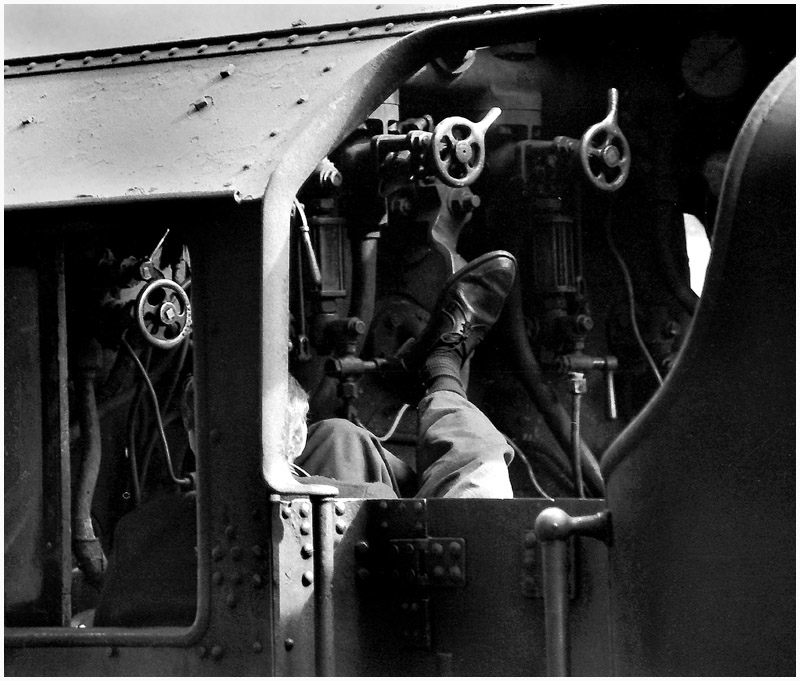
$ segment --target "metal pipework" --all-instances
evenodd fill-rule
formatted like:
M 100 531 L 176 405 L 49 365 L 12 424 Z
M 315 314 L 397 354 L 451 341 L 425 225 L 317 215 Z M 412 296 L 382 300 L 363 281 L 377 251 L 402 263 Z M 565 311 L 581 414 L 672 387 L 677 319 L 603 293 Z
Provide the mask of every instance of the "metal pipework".
M 107 561 L 100 543 L 94 532 L 91 517 L 91 508 L 100 467 L 102 451 L 100 424 L 95 396 L 94 381 L 98 371 L 102 365 L 102 356 L 99 344 L 96 340 L 92 339 L 84 350 L 79 360 L 79 377 L 77 381 L 79 400 L 79 419 L 82 438 L 81 446 L 82 450 L 77 488 L 73 496 L 72 543 L 77 562 L 87 581 L 96 586 L 101 584 Z
M 575 372 L 585 373 L 592 370 L 603 370 L 606 389 L 606 415 L 609 420 L 617 420 L 617 414 L 614 375 L 618 368 L 618 359 L 613 356 L 595 357 L 578 352 L 560 356 L 555 360 L 556 368 L 561 372 L 567 374 Z
M 314 550 L 315 658 L 315 676 L 336 676 L 334 636 L 334 612 L 333 589 L 334 555 L 334 504 L 331 498 L 312 497 L 313 544 Z
M 581 465 L 580 411 L 581 396 L 586 393 L 586 380 L 583 373 L 575 372 L 571 372 L 570 377 L 572 386 L 573 406 L 571 426 L 571 447 L 575 489 L 579 498 L 585 498 Z
M 534 531 L 542 549 L 542 557 L 547 673 L 550 676 L 569 676 L 569 662 L 567 570 L 567 540 L 573 536 L 589 536 L 608 543 L 610 539 L 609 511 L 603 511 L 590 516 L 573 517 L 559 508 L 551 507 L 541 511 L 534 524 Z

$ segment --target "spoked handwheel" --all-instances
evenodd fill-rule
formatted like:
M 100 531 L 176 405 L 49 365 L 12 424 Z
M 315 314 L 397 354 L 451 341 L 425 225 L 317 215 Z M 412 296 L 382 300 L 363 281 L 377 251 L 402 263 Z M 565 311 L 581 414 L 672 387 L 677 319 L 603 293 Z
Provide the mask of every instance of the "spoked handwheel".
M 143 336 L 151 345 L 163 349 L 173 348 L 180 344 L 190 331 L 192 322 L 189 297 L 180 285 L 170 279 L 155 279 L 147 284 L 138 295 L 135 308 L 135 319 L 139 330 Z

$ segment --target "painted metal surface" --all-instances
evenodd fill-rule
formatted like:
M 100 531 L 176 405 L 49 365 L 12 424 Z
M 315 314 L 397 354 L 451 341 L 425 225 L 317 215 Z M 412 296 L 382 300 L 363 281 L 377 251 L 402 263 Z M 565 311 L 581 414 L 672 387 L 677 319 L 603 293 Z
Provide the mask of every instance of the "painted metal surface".
M 5 203 L 7 207 L 57 202 L 229 191 L 242 199 L 260 198 L 274 167 L 289 151 L 295 137 L 314 119 L 346 105 L 352 82 L 364 83 L 363 66 L 405 35 L 442 22 L 440 17 L 396 22 L 375 22 L 362 26 L 336 25 L 324 30 L 301 27 L 295 30 L 210 41 L 157 45 L 126 51 L 42 58 L 40 62 L 9 61 L 5 66 Z M 399 75 L 406 76 L 406 63 L 399 62 Z
M 614 546 L 611 553 L 612 624 L 615 675 L 792 675 L 795 667 L 795 374 L 792 348 L 795 331 L 795 65 L 793 61 L 762 95 L 740 133 L 728 165 L 703 295 L 687 342 L 660 394 L 609 449 L 602 463 L 607 479 L 608 502 L 614 521 Z
M 605 507 L 601 500 L 557 500 L 556 504 L 540 499 L 491 500 L 475 499 L 427 499 L 418 513 L 410 501 L 340 500 L 346 509 L 342 518 L 347 527 L 335 549 L 334 605 L 336 621 L 336 673 L 341 676 L 370 676 L 391 675 L 433 676 L 444 674 L 459 676 L 538 676 L 546 672 L 543 599 L 526 595 L 526 582 L 532 571 L 541 572 L 540 552 L 531 535 L 538 514 L 547 507 L 558 506 L 575 516 L 599 512 Z M 569 630 L 571 668 L 576 675 L 607 675 L 610 652 L 608 636 L 607 546 L 595 539 L 581 538 L 575 542 L 575 597 L 570 601 Z M 458 537 L 463 539 L 465 578 L 463 586 L 410 587 L 401 574 L 393 587 L 369 580 L 359 559 L 364 543 L 379 552 L 381 543 L 422 533 L 435 537 Z M 413 631 L 428 622 L 430 647 L 423 646 L 425 637 Z

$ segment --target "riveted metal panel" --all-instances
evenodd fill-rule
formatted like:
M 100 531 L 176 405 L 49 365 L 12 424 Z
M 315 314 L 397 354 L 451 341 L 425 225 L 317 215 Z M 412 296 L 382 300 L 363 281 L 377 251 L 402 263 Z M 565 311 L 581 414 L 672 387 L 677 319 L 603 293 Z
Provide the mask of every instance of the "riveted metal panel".
M 355 71 L 397 38 L 317 46 L 302 55 L 302 50 L 285 50 L 114 68 L 47 74 L 25 78 L 5 79 L 5 203 L 9 206 L 91 198 L 100 199 L 188 193 L 218 193 L 226 191 L 246 199 L 261 196 L 271 172 L 297 132 L 309 123 L 313 112 L 337 107 L 339 89 Z M 219 74 L 231 63 L 236 69 L 228 78 Z
M 340 500 L 348 527 L 336 551 L 335 598 L 337 675 L 383 675 L 528 676 L 546 674 L 543 600 L 530 597 L 527 582 L 530 576 L 531 531 L 540 510 L 555 505 L 574 515 L 593 514 L 605 508 L 602 500 L 558 500 L 554 503 L 538 499 L 492 500 L 427 499 L 422 512 L 416 512 L 410 501 L 386 501 Z M 573 675 L 607 675 L 610 650 L 608 627 L 607 547 L 597 540 L 582 538 L 575 540 L 575 594 L 570 601 L 569 630 Z M 465 553 L 463 585 L 411 589 L 400 574 L 396 580 L 374 580 L 365 571 L 364 554 L 377 549 L 382 537 L 388 543 L 405 535 L 420 536 L 415 523 L 422 517 L 423 529 L 432 537 L 460 538 Z M 430 627 L 426 648 L 425 626 Z M 381 527 L 381 519 L 388 519 L 387 527 Z

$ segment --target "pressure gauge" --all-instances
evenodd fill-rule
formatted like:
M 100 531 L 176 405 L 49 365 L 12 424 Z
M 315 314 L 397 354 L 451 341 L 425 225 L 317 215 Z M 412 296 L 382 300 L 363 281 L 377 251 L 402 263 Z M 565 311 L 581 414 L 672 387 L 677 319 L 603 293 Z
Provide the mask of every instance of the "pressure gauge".
M 748 69 L 748 62 L 746 52 L 740 41 L 733 36 L 712 30 L 691 40 L 682 58 L 681 69 L 683 79 L 688 89 L 701 98 L 716 100 L 730 97 L 738 92 L 745 82 Z

